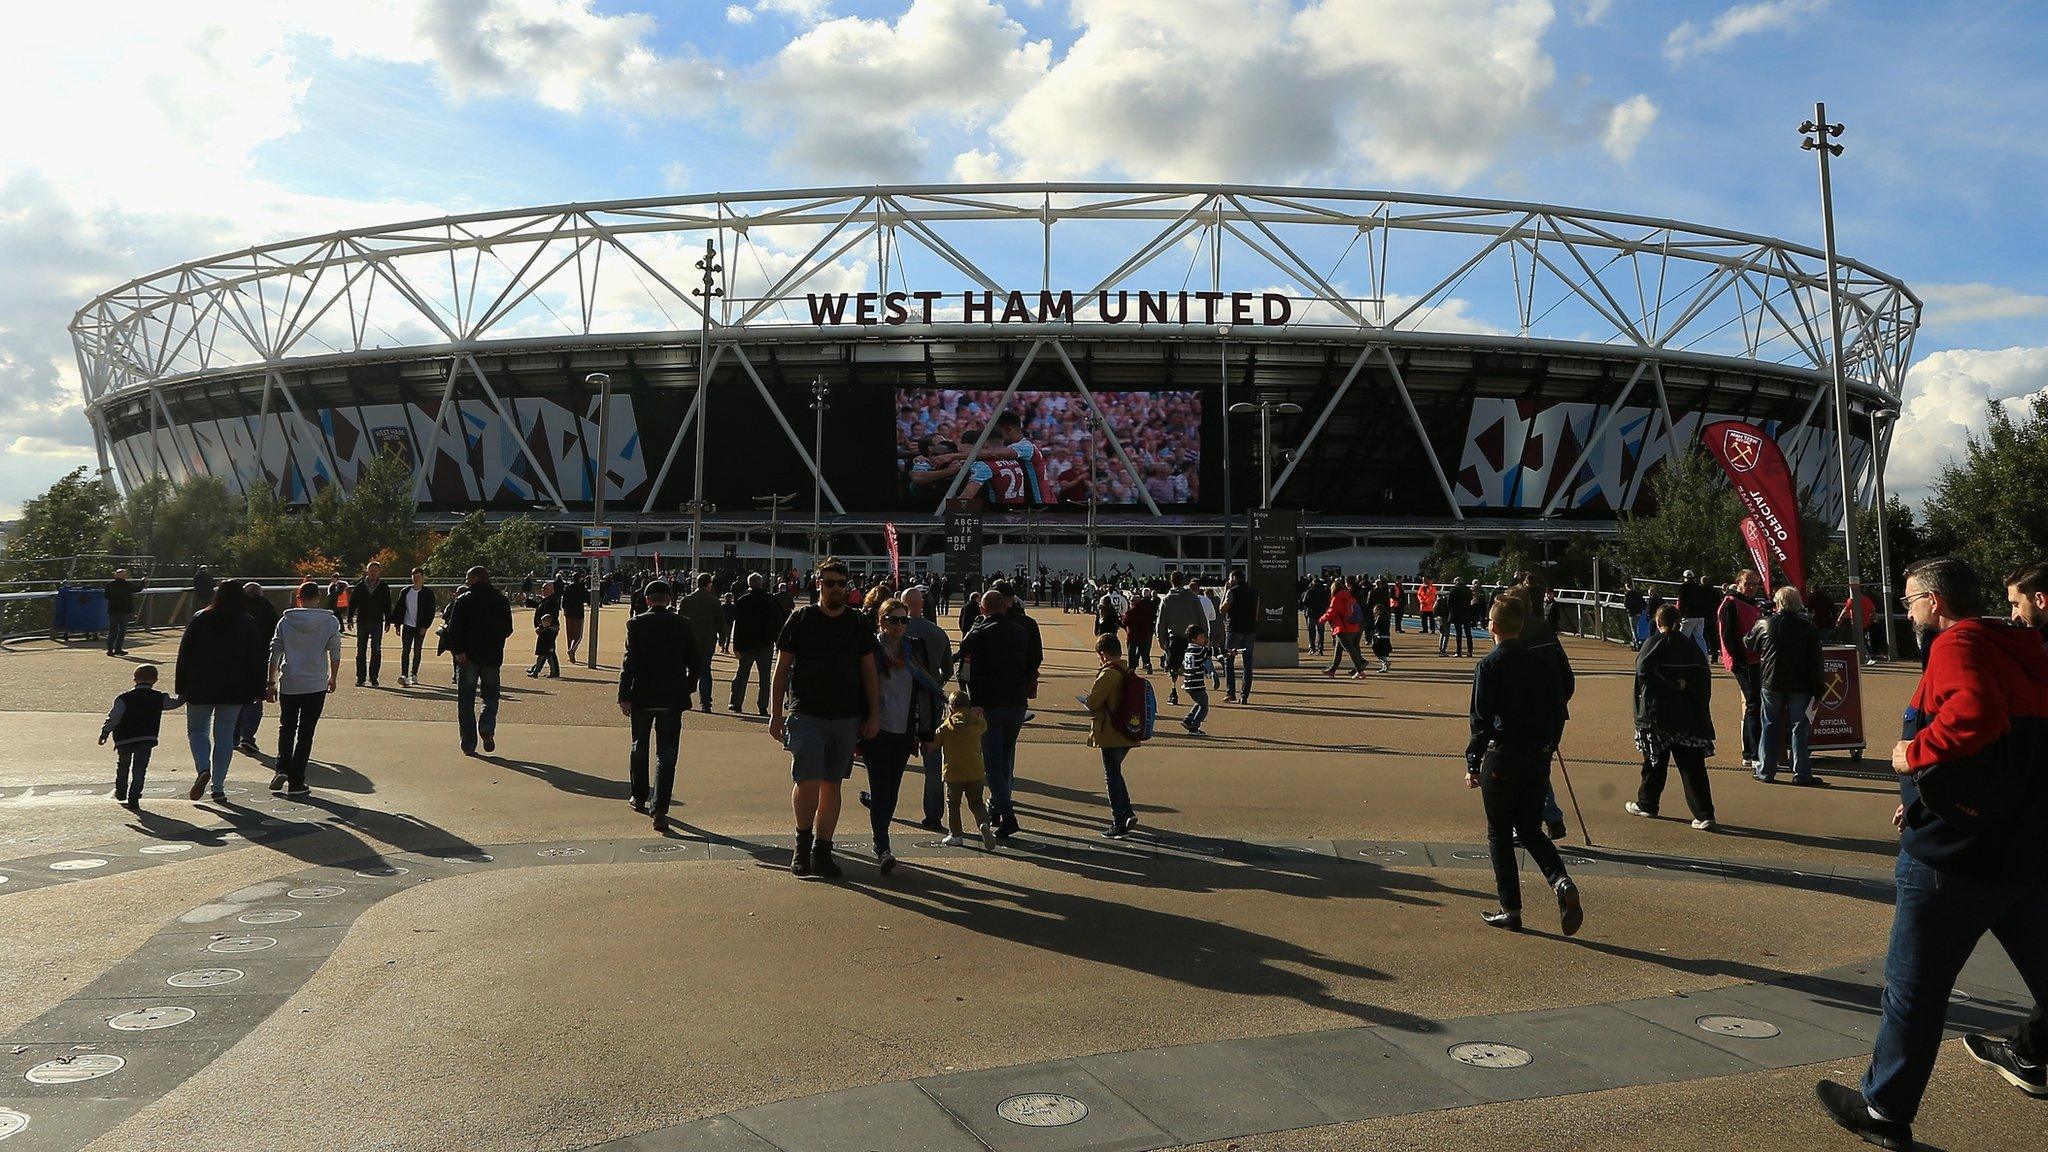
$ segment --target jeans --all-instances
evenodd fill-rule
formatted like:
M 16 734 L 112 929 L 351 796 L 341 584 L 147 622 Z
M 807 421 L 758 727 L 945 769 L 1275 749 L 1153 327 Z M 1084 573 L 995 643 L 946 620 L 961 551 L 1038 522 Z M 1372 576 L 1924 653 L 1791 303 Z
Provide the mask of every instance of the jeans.
M 697 692 L 696 701 L 697 707 L 703 711 L 710 711 L 715 690 L 712 663 L 713 649 L 705 649 L 699 653 L 699 663 L 696 688 Z
M 1192 705 L 1182 724 L 1191 731 L 1198 731 L 1209 713 L 1210 709 L 1207 689 L 1198 687 L 1185 689 Z
M 1467 619 L 1459 621 L 1456 625 L 1456 654 L 1463 656 L 1472 656 L 1474 652 L 1474 622 Z
M 473 661 L 465 660 L 457 666 L 458 723 L 461 748 L 465 753 L 475 751 L 478 736 L 494 737 L 499 702 L 500 668 L 496 666 L 481 667 Z M 476 702 L 480 686 L 483 703 L 480 717 L 476 711 Z
M 984 709 L 988 727 L 981 738 L 986 777 L 989 786 L 991 820 L 1001 826 L 1015 823 L 1012 799 L 1016 747 L 1027 709 L 1021 706 L 1011 707 L 988 707 Z
M 1242 698 L 1247 699 L 1251 693 L 1254 670 L 1254 641 L 1251 635 L 1236 634 L 1229 636 L 1227 646 L 1222 650 L 1227 692 L 1232 695 L 1238 695 L 1236 669 L 1237 661 L 1241 656 L 1244 672 Z
M 1761 729 L 1762 701 L 1761 664 L 1737 664 L 1732 671 L 1741 692 L 1743 701 L 1742 730 L 1743 760 L 1748 761 L 1759 760 L 1758 747 Z
M 1896 906 L 1885 966 L 1881 1019 L 1872 1060 L 1862 1082 L 1863 1097 L 1889 1119 L 1911 1124 L 1933 1069 L 1954 982 L 1984 932 L 1990 931 L 2005 948 L 2038 1004 L 2048 1000 L 2048 877 L 2028 876 L 2002 881 L 1980 879 L 1933 867 L 1902 852 L 1896 864 Z
M 732 682 L 730 704 L 733 710 L 738 711 L 742 706 L 751 669 L 757 682 L 756 693 L 756 712 L 763 713 L 767 712 L 774 649 L 772 645 L 739 649 L 737 656 L 737 668 Z
M 1335 635 L 1338 645 L 1338 652 L 1333 656 L 1329 671 L 1334 672 L 1338 670 L 1344 658 L 1348 654 L 1352 662 L 1354 672 L 1363 671 L 1365 664 L 1359 647 L 1361 632 L 1336 631 Z
M 1633 647 L 1639 649 L 1647 640 L 1651 632 L 1651 619 L 1647 613 L 1637 613 L 1633 619 Z
M 1789 741 L 1791 766 L 1795 780 L 1802 782 L 1811 778 L 1810 744 L 1810 722 L 1806 711 L 1813 697 L 1803 694 L 1764 692 L 1763 697 L 1759 756 L 1761 764 L 1756 775 L 1767 781 L 1774 778 L 1780 762 L 1780 748 L 1788 721 L 1790 725 Z
M 1142 665 L 1144 671 L 1148 672 L 1152 671 L 1152 636 L 1149 630 L 1131 634 L 1128 656 L 1133 666 Z
M 290 787 L 295 789 L 303 786 L 315 730 L 324 709 L 327 693 L 317 692 L 280 694 L 279 745 L 275 771 L 287 775 Z
M 1122 826 L 1134 820 L 1135 815 L 1123 774 L 1122 768 L 1130 746 L 1112 748 L 1106 747 L 1100 749 L 1105 775 L 1107 794 L 1110 802 L 1113 825 Z
M 656 816 L 665 815 L 671 803 L 678 753 L 681 722 L 680 710 L 635 707 L 630 718 L 631 727 L 630 778 L 631 797 L 636 804 L 646 805 L 650 814 Z M 649 753 L 650 735 L 654 746 L 654 776 L 651 804 L 649 792 Z
M 401 646 L 400 669 L 402 675 L 417 679 L 423 649 L 423 641 L 427 629 L 420 627 L 403 627 L 401 631 Z
M 187 703 L 187 732 L 197 774 L 202 777 L 210 776 L 212 790 L 217 794 L 221 793 L 232 756 L 237 724 L 242 704 L 207 704 Z
M 1541 816 L 1547 784 L 1546 777 L 1502 778 L 1496 772 L 1492 755 L 1482 766 L 1481 795 L 1487 826 L 1488 845 L 1501 909 L 1516 912 L 1522 907 L 1518 866 L 1514 840 L 1516 835 L 1553 888 L 1568 877 L 1559 854 L 1541 828 Z
M 891 851 L 889 828 L 895 814 L 906 764 L 917 742 L 910 734 L 884 731 L 860 745 L 869 778 L 869 813 L 876 856 Z
M 1707 646 L 1705 636 L 1705 618 L 1683 618 L 1680 624 L 1680 632 L 1699 646 L 1703 654 L 1707 653 Z
M 942 751 L 934 744 L 929 751 L 922 753 L 921 760 L 923 775 L 922 802 L 923 816 L 925 823 L 937 825 L 944 815 L 944 800 Z
M 544 668 L 551 677 L 559 677 L 559 671 L 560 667 L 558 654 L 555 647 L 551 646 L 546 649 L 537 653 L 535 662 L 529 671 L 529 676 L 537 676 Z
M 1320 620 L 1319 614 L 1310 616 L 1308 623 L 1309 650 L 1311 654 L 1322 654 L 1325 650 L 1327 643 L 1327 626 Z
M 254 743 L 264 712 L 264 701 L 260 698 L 250 703 L 243 705 L 238 720 L 236 732 L 236 743 Z
M 365 681 L 367 668 L 367 679 L 374 683 L 378 678 L 381 670 L 381 651 L 384 621 L 369 617 L 360 617 L 358 623 L 356 650 L 356 680 L 359 685 Z
M 153 750 L 153 745 L 143 744 L 117 748 L 117 772 L 115 784 L 115 792 L 118 799 L 125 803 L 138 802 L 142 794 L 147 770 Z
M 124 650 L 126 636 L 129 624 L 132 619 L 132 614 L 110 614 L 108 618 L 108 627 L 106 651 L 111 654 Z
M 1650 813 L 1657 813 L 1667 780 L 1669 763 L 1675 759 L 1687 806 L 1695 820 L 1713 820 L 1714 812 L 1711 789 L 1702 748 L 1674 745 L 1661 747 L 1656 754 L 1645 753 L 1641 770 L 1641 781 L 1636 801 L 1639 807 Z

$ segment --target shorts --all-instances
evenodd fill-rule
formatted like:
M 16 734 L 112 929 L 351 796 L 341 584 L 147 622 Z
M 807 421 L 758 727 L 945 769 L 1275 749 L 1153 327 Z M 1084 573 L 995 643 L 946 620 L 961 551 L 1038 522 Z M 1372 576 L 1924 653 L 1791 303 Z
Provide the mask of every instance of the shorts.
M 784 743 L 791 755 L 791 774 L 794 782 L 836 782 L 851 776 L 860 727 L 858 718 L 829 719 L 794 713 L 786 718 Z

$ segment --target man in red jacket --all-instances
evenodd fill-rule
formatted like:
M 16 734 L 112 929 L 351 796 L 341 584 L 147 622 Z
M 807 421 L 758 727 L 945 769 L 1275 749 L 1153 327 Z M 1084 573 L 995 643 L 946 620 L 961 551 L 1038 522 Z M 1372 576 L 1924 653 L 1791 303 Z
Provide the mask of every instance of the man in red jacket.
M 2048 778 L 2048 652 L 2034 632 L 1980 617 L 1987 606 L 1977 574 L 1959 560 L 1937 557 L 1909 569 L 1902 603 L 1917 631 L 1929 635 L 1928 659 L 1892 756 L 1903 799 L 1893 818 L 1901 833 L 1894 921 L 1885 967 L 1881 1020 L 1872 1061 L 1859 1091 L 1825 1080 L 1816 1085 L 1821 1102 L 1841 1126 L 1884 1148 L 1911 1148 L 1910 1128 L 1933 1069 L 1954 982 L 1985 930 L 1994 934 L 2039 1000 L 2048 989 Z

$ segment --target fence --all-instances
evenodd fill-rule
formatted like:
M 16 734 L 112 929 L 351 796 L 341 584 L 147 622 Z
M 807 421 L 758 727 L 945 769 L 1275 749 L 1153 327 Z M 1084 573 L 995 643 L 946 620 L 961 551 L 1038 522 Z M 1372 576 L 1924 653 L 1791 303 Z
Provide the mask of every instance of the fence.
M 14 581 L 0 584 L 0 642 L 45 637 L 67 641 L 99 638 L 103 633 L 58 633 L 55 628 L 56 605 L 61 588 L 99 587 L 98 583 L 60 585 L 47 581 Z M 193 604 L 190 586 L 145 587 L 137 594 L 135 615 L 129 626 L 131 632 L 145 632 L 167 627 L 180 627 L 201 605 Z M 254 580 L 262 586 L 265 594 L 280 609 L 290 606 L 290 598 L 301 582 L 297 577 L 237 577 L 238 584 Z M 48 586 L 21 588 L 23 584 Z

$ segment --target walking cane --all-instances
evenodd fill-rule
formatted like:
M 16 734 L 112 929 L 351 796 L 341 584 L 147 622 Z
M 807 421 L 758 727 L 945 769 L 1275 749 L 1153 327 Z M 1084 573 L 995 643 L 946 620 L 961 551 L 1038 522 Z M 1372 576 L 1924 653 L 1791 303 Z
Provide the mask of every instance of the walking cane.
M 1573 806 L 1575 816 L 1580 824 L 1582 836 L 1587 847 L 1594 846 L 1586 824 L 1560 750 L 1554 748 L 1553 751 L 1567 788 L 1568 796 Z

